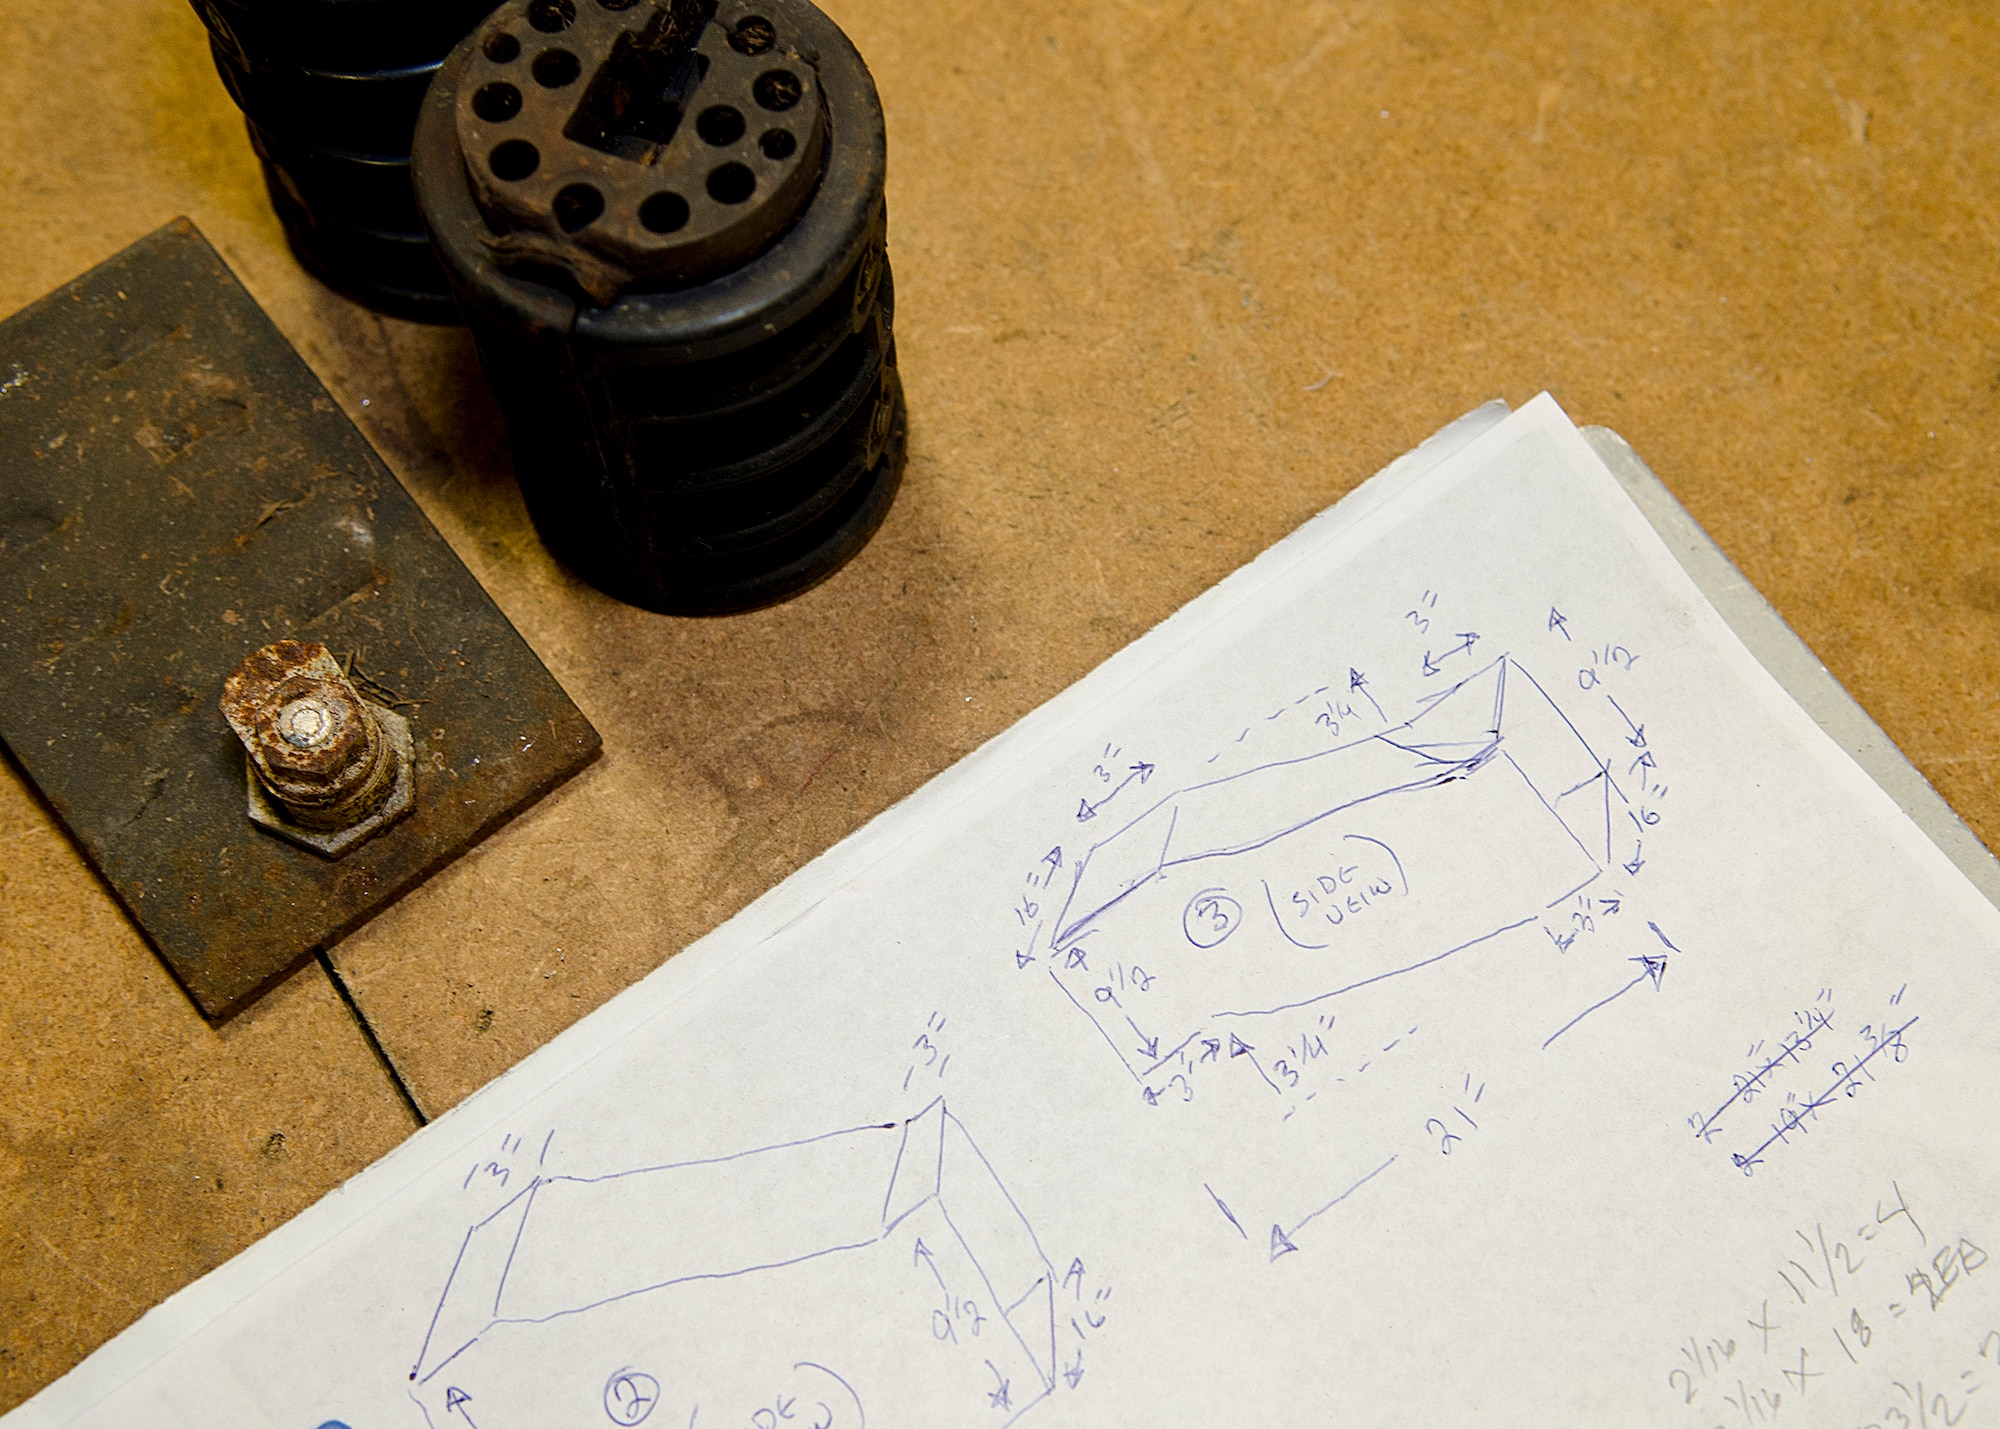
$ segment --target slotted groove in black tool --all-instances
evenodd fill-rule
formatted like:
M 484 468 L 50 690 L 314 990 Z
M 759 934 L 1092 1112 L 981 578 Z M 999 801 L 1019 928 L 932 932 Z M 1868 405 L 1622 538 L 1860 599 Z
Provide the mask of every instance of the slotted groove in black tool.
M 212 57 L 223 83 L 245 117 L 250 141 L 261 162 L 271 201 L 300 263 L 333 288 L 386 314 L 432 322 L 458 321 L 450 290 L 418 217 L 410 182 L 411 133 L 426 89 L 444 56 L 492 6 L 488 0 L 191 0 L 209 32 Z
M 521 489 L 544 541 L 575 573 L 625 602 L 677 614 L 721 614 L 784 599 L 824 578 L 859 550 L 883 519 L 901 477 L 906 425 L 893 336 L 894 292 L 886 254 L 885 145 L 880 104 L 865 64 L 833 22 L 805 0 L 509 0 L 446 59 L 419 118 L 413 162 L 418 201 L 504 414 Z

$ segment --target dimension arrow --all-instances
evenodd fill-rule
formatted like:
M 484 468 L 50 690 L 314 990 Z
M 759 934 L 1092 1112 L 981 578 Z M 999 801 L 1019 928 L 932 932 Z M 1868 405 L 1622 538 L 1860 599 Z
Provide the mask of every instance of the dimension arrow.
M 1392 1154 L 1388 1159 L 1364 1175 L 1329 1201 L 1304 1217 L 1287 1232 L 1280 1224 L 1274 1223 L 1271 1230 L 1270 1258 L 1273 1262 L 1283 1255 L 1299 1249 L 1292 1238 L 1315 1219 L 1338 1206 L 1394 1164 L 1398 1157 Z
M 1541 1045 L 1545 1049 L 1584 1018 L 1621 997 L 1650 979 L 1657 992 L 1660 988 L 1668 962 L 1664 955 L 1642 955 L 1627 960 L 1641 964 L 1642 972 L 1625 986 L 1582 1011 L 1556 1031 Z
M 923 1263 L 931 1272 L 941 1288 L 949 1292 L 934 1260 L 934 1252 L 923 1243 L 920 1236 L 915 1243 L 912 1265 Z
M 1441 662 L 1457 654 L 1469 653 L 1481 636 L 1475 632 L 1457 632 L 1457 637 L 1462 643 L 1446 650 L 1434 660 L 1430 651 L 1426 650 L 1423 659 L 1423 673 L 1428 677 L 1442 672 Z
M 1148 780 L 1156 766 L 1142 762 L 1131 766 L 1125 778 L 1094 804 L 1087 800 L 1080 800 L 1077 822 L 1085 822 L 1095 817 L 1097 813 L 1135 779 L 1142 784 Z

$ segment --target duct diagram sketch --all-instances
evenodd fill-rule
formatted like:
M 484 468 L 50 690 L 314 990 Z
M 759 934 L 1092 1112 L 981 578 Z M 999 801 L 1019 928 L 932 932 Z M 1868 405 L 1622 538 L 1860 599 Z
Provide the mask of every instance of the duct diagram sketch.
M 1593 452 L 1546 399 L 1351 506 L 803 870 L 167 1308 L 145 1317 L 8 1429 L 985 1429 L 1130 1426 L 1711 1425 L 1982 1424 L 2000 1376 L 2000 1153 L 1986 1129 L 2000 1084 L 2000 915 L 1729 634 Z
M 1003 1427 L 1046 1397 L 1057 1384 L 1053 1272 L 1027 1220 L 965 1128 L 939 1097 L 916 1116 L 714 1158 L 583 1176 L 539 1177 L 467 1232 L 409 1379 L 432 1429 L 602 1423 L 671 1426 L 783 1422 L 825 1429 L 854 1429 L 897 1401 L 963 1406 L 963 1422 Z
M 1514 659 L 1502 656 L 1451 687 L 1426 697 L 1421 712 L 1398 726 L 1314 754 L 1272 762 L 1171 792 L 1087 848 L 1073 863 L 1072 883 L 1052 926 L 1050 973 L 1140 1080 L 1205 1038 L 1231 1052 L 1244 1048 L 1256 1019 L 1303 1010 L 1434 964 L 1529 923 L 1593 885 L 1613 863 L 1613 815 L 1627 802 L 1618 781 L 1543 687 Z M 1105 989 L 1104 970 L 1117 968 L 1126 992 Z

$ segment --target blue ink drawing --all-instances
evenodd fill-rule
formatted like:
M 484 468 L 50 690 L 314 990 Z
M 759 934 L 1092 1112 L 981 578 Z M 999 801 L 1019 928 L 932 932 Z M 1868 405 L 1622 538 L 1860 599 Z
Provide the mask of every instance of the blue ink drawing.
M 1512 657 L 1502 656 L 1426 701 L 1416 717 L 1370 738 L 1175 789 L 1106 835 L 1074 862 L 1073 882 L 1054 927 L 1050 973 L 1141 1083 L 1194 1038 L 1220 1041 L 1209 1021 L 1296 1011 L 1446 961 L 1532 922 L 1593 884 L 1612 864 L 1612 816 L 1626 801 L 1612 773 L 1541 685 Z
M 558 1423 L 681 1426 L 792 1421 L 825 1429 L 861 1429 L 872 1411 L 1002 1429 L 1052 1392 L 1057 1380 L 1054 1275 L 1029 1223 L 959 1120 L 939 1098 L 914 1117 L 716 1157 L 586 1176 L 540 1176 L 466 1233 L 408 1379 L 432 1429 L 524 1429 Z

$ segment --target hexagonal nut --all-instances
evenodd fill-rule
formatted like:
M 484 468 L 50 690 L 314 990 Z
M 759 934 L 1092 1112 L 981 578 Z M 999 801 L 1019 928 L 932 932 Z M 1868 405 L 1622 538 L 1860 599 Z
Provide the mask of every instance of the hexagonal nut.
M 254 767 L 247 771 L 249 819 L 271 833 L 329 859 L 338 858 L 390 827 L 414 808 L 414 741 L 407 719 L 395 711 L 371 704 L 370 712 L 377 723 L 390 767 L 390 790 L 381 805 L 344 829 L 319 829 L 300 824 L 264 786 Z
M 303 823 L 331 826 L 347 823 L 379 799 L 387 776 L 376 718 L 322 643 L 284 640 L 251 653 L 225 681 L 220 708 L 270 792 Z

